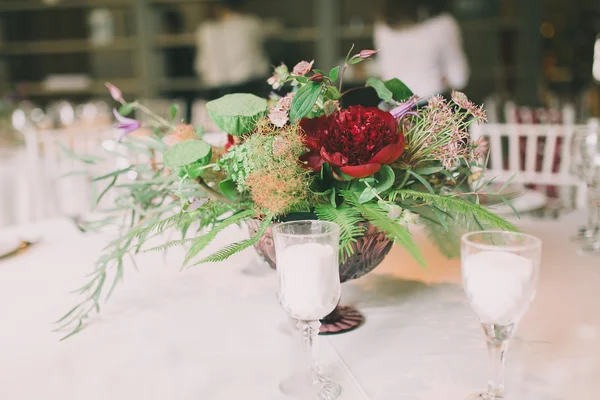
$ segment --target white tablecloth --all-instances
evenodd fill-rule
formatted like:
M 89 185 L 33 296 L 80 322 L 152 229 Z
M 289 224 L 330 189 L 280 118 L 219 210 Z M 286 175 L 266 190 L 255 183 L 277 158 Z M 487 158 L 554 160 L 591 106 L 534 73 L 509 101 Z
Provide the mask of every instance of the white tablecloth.
M 201 266 L 179 274 L 180 254 L 144 254 L 138 259 L 139 273 L 128 267 L 123 284 L 88 329 L 61 343 L 59 334 L 50 332 L 52 322 L 71 306 L 76 298 L 67 292 L 79 286 L 103 246 L 103 237 L 80 233 L 66 221 L 51 221 L 0 232 L 0 237 L 18 231 L 23 235 L 40 234 L 40 243 L 18 257 L 0 262 L 0 342 L 3 346 L 0 359 L 0 399 L 35 400 L 42 398 L 67 400 L 124 399 L 280 399 L 276 384 L 289 368 L 292 345 L 283 313 L 275 300 L 276 281 L 274 272 L 265 269 L 259 277 L 241 273 L 258 262 L 251 249 L 223 263 Z M 485 385 L 487 361 L 483 336 L 461 290 L 459 262 L 445 260 L 416 232 L 415 237 L 423 248 L 430 265 L 424 272 L 399 249 L 395 249 L 374 273 L 345 286 L 344 302 L 357 305 L 367 318 L 366 324 L 356 331 L 323 340 L 325 366 L 344 385 L 344 399 L 403 400 L 463 399 L 468 393 Z M 513 341 L 507 364 L 509 400 L 593 400 L 600 389 L 600 260 L 575 255 L 576 245 L 567 240 L 584 218 L 580 215 L 567 215 L 559 221 L 522 221 L 523 229 L 544 239 L 544 258 L 538 295 Z M 227 239 L 244 234 L 236 230 L 227 232 Z

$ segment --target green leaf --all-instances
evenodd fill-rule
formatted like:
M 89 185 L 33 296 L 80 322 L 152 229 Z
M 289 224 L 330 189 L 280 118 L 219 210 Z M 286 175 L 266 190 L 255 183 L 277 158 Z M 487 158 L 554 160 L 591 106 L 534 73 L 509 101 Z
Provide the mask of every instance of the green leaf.
M 393 95 L 391 91 L 385 86 L 384 82 L 377 78 L 370 77 L 366 82 L 366 86 L 374 88 L 377 93 L 378 97 L 388 103 L 391 102 Z
M 341 94 L 338 89 L 333 86 L 327 86 L 325 94 L 327 98 L 331 99 L 332 100 L 337 100 L 341 98 Z
M 356 242 L 356 238 L 361 236 L 364 232 L 365 228 L 360 223 L 364 221 L 360 213 L 356 208 L 345 205 L 337 207 L 332 204 L 324 204 L 315 206 L 315 212 L 320 220 L 333 222 L 340 226 L 340 250 L 342 257 L 351 256 L 354 251 L 352 244 Z
M 352 52 L 355 46 L 353 43 L 352 45 L 346 56 L 345 61 L 345 63 L 348 63 L 349 59 L 350 60 Z
M 220 262 L 225 260 L 231 256 L 253 245 L 258 242 L 267 229 L 271 224 L 273 217 L 270 215 L 263 220 L 259 229 L 253 236 L 248 239 L 234 243 L 226 247 L 207 257 L 192 265 L 195 266 L 203 263 L 216 262 Z
M 413 171 L 409 171 L 409 173 L 413 176 L 421 183 L 426 187 L 429 192 L 433 194 L 435 193 L 433 189 L 429 183 L 422 177 L 418 174 Z
M 169 116 L 171 121 L 174 121 L 177 114 L 179 110 L 179 106 L 176 104 L 172 104 L 169 109 Z
M 188 141 L 180 142 L 174 145 L 164 153 L 164 161 L 165 165 L 172 169 L 185 166 L 194 163 L 199 160 L 204 158 L 210 154 L 212 149 L 209 144 L 201 140 L 190 140 Z
M 436 217 L 440 223 L 447 232 L 450 230 L 448 225 L 446 221 L 446 217 L 443 212 L 440 211 L 437 207 L 433 207 L 433 211 Z
M 114 176 L 112 180 L 107 186 L 101 193 L 95 201 L 95 205 L 97 206 L 106 193 L 114 186 L 117 180 L 118 176 Z
M 362 186 L 366 186 L 362 192 L 359 197 L 359 201 L 361 204 L 370 201 L 378 195 L 382 193 L 391 188 L 395 180 L 395 175 L 393 169 L 387 165 L 383 165 L 379 171 L 374 175 L 376 183 L 370 187 L 366 185 L 372 178 L 361 179 Z
M 125 116 L 127 116 L 133 112 L 137 105 L 134 101 L 133 103 L 128 103 L 121 105 L 118 111 L 120 115 Z
M 516 227 L 510 223 L 479 204 L 475 204 L 460 198 L 449 195 L 440 195 L 406 189 L 402 189 L 389 194 L 390 201 L 395 201 L 399 197 L 401 201 L 408 199 L 425 202 L 420 207 L 437 207 L 448 214 L 461 216 L 465 218 L 469 221 L 477 220 L 483 222 L 491 228 L 496 228 L 511 231 L 519 231 Z M 412 206 L 416 209 L 418 207 Z
M 237 192 L 235 183 L 232 178 L 227 178 L 219 183 L 219 188 L 222 193 L 229 199 L 233 201 L 237 200 Z
M 334 82 L 338 80 L 340 68 L 338 65 L 330 70 L 329 75 L 330 79 Z
M 246 93 L 228 94 L 216 100 L 211 101 L 206 104 L 206 109 L 211 119 L 219 128 L 225 132 L 235 136 L 240 136 L 251 132 L 255 129 L 256 123 L 267 111 L 267 100 L 254 95 Z
M 299 89 L 297 93 L 293 98 L 290 111 L 290 119 L 292 122 L 296 122 L 306 116 L 313 108 L 320 95 L 322 85 L 312 82 Z
M 404 101 L 413 96 L 413 93 L 403 82 L 396 78 L 394 78 L 384 82 L 385 87 L 392 93 L 392 98 L 398 102 Z
M 79 154 L 75 153 L 68 148 L 60 141 L 57 141 L 58 145 L 65 154 L 69 157 L 87 164 L 95 164 L 105 160 L 103 158 L 90 155 L 83 154 Z
M 426 167 L 418 168 L 414 172 L 420 175 L 429 175 L 437 173 L 442 171 L 445 169 L 441 166 L 434 166 L 430 167 Z
M 326 74 L 323 70 L 319 69 L 313 69 L 313 72 L 317 74 L 322 74 L 320 75 L 326 76 Z
M 98 181 L 103 180 L 107 178 L 114 177 L 130 171 L 136 167 L 133 166 L 129 166 L 129 167 L 118 170 L 112 172 L 93 179 L 93 181 Z
M 189 250 L 184 261 L 184 265 L 188 264 L 190 260 L 200 253 L 207 246 L 215 239 L 219 232 L 223 231 L 227 227 L 240 222 L 247 218 L 251 218 L 254 214 L 254 210 L 247 210 L 236 214 L 226 219 L 213 227 L 210 231 L 196 239 L 196 240 L 192 245 Z
M 388 217 L 388 211 L 384 210 L 377 204 L 360 204 L 354 193 L 350 191 L 343 191 L 342 195 L 346 201 L 356 207 L 365 219 L 370 222 L 382 231 L 391 239 L 396 241 L 404 247 L 408 252 L 423 268 L 426 264 L 420 249 L 414 242 L 410 233 L 407 229 L 398 222 Z
M 516 176 L 516 174 L 514 174 L 505 182 L 497 193 L 501 194 L 512 182 Z

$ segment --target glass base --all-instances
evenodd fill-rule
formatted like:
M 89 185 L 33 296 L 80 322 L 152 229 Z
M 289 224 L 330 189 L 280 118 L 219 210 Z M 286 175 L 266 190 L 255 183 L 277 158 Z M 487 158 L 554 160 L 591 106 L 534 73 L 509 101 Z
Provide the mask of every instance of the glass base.
M 349 332 L 363 325 L 365 321 L 365 317 L 355 308 L 348 306 L 341 306 L 337 305 L 334 311 L 324 318 L 320 320 L 321 324 L 319 332 L 320 335 L 334 335 Z
M 588 229 L 585 227 L 583 227 L 579 229 L 578 233 L 574 236 L 571 237 L 571 241 L 578 242 L 584 242 L 593 241 L 597 234 L 598 234 L 598 230 L 597 228 L 593 230 Z
M 465 400 L 501 400 L 505 399 L 504 395 L 499 395 L 487 392 L 481 392 L 479 393 L 475 393 L 467 397 Z
M 581 247 L 579 251 L 580 253 L 585 255 L 600 256 L 600 241 L 596 241 L 596 242 L 585 244 Z
M 305 373 L 298 373 L 284 379 L 279 386 L 281 392 L 289 397 L 300 399 L 321 400 L 333 400 L 338 399 L 341 394 L 342 389 L 337 383 L 330 379 L 322 376 L 314 377 L 310 371 Z

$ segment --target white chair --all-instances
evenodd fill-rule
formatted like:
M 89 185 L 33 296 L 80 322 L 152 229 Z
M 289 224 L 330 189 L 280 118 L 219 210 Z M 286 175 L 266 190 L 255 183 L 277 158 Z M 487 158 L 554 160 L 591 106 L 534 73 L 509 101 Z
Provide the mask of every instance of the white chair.
M 575 203 L 577 207 L 583 207 L 585 203 L 585 186 L 576 178 L 570 174 L 570 158 L 569 145 L 573 130 L 579 125 L 551 124 L 519 124 L 515 123 L 499 124 L 482 124 L 484 125 L 472 124 L 471 129 L 471 135 L 473 140 L 483 137 L 487 139 L 489 144 L 489 162 L 486 176 L 495 177 L 495 182 L 505 182 L 512 178 L 515 183 L 558 186 L 576 190 Z M 543 150 L 538 152 L 540 144 Z

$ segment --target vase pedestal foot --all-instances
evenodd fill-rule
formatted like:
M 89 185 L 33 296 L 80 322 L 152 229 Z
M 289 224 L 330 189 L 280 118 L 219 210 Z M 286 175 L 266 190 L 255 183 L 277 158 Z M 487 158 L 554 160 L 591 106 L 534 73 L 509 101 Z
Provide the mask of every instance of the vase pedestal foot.
M 361 326 L 365 322 L 365 317 L 355 308 L 348 306 L 337 306 L 333 312 L 320 321 L 321 325 L 319 333 L 321 335 L 332 335 L 339 334 L 351 331 Z

